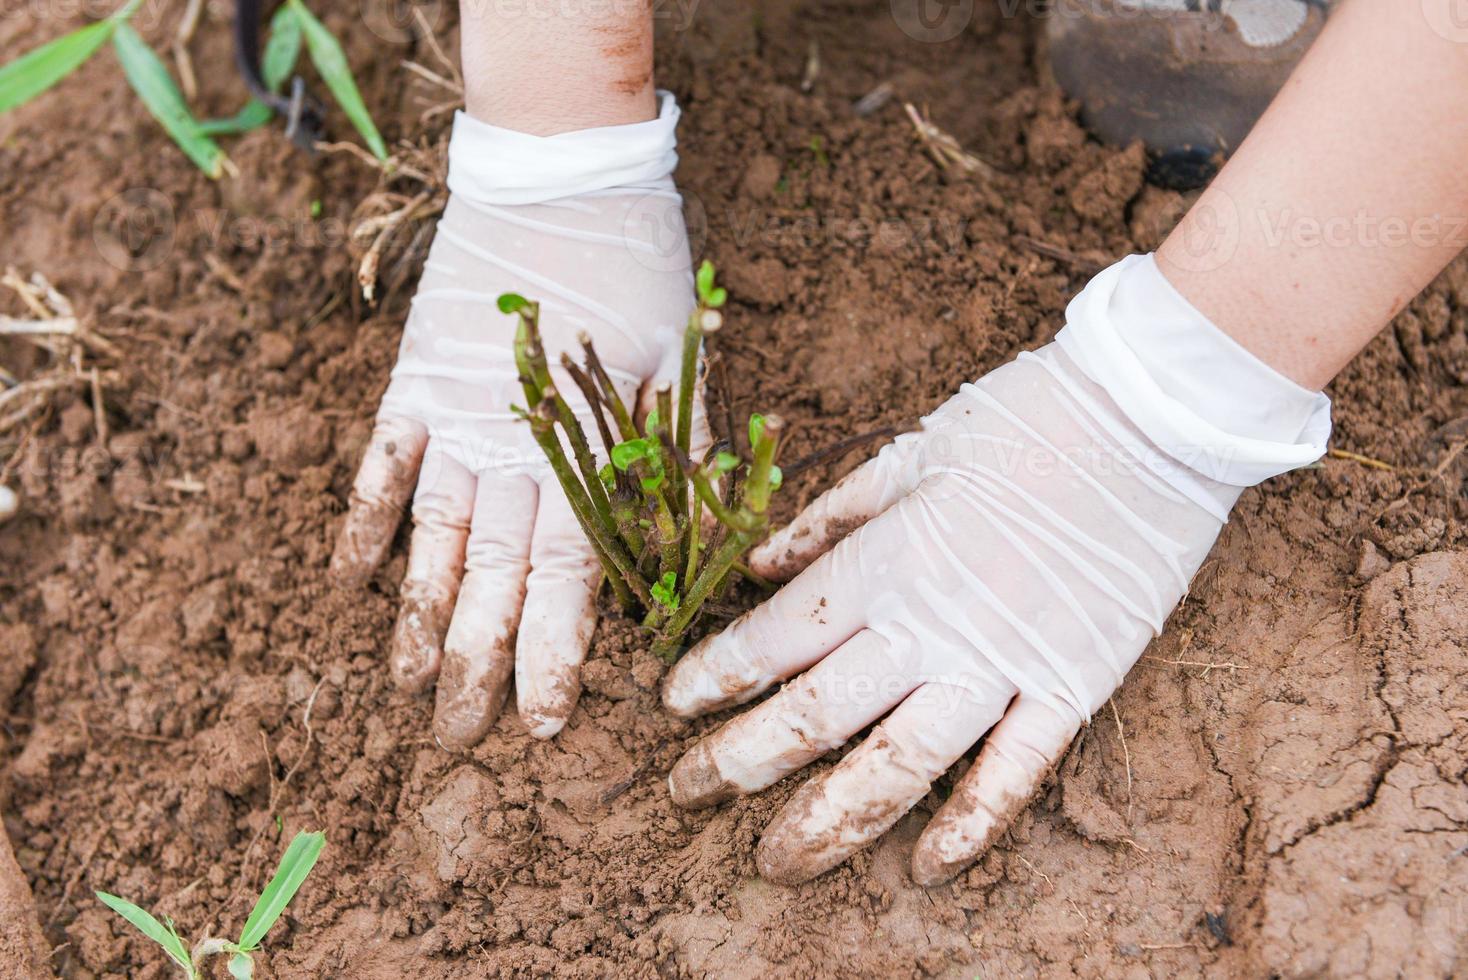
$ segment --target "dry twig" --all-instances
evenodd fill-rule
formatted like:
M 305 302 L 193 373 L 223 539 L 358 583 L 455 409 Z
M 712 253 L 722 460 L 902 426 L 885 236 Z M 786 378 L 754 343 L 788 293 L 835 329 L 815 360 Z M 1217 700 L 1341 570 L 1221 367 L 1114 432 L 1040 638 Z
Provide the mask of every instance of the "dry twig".
M 963 149 L 956 139 L 930 121 L 911 103 L 904 103 L 904 108 L 920 140 L 936 164 L 942 169 L 956 167 L 966 172 L 979 174 L 987 179 L 993 179 L 997 174 L 996 169 L 975 155 Z

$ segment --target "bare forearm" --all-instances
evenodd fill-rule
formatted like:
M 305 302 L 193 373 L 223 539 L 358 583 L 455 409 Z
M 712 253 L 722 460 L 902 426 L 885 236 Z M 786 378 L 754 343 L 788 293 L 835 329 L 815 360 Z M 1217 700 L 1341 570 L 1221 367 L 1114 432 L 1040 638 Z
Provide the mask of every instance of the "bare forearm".
M 548 135 L 582 129 L 647 121 L 656 115 L 652 71 L 653 41 L 651 5 L 645 0 L 613 0 L 596 4 L 566 4 L 461 0 L 462 54 L 466 86 L 466 108 L 470 115 L 491 124 L 535 135 Z
M 1468 181 L 1464 177 L 1468 148 L 1468 43 L 1443 37 L 1423 14 L 1438 6 L 1446 24 L 1451 0 L 1404 4 L 1391 0 L 1346 0 L 1256 128 L 1159 250 L 1158 262 L 1166 277 L 1213 322 L 1270 365 L 1307 387 L 1321 388 L 1468 243 Z

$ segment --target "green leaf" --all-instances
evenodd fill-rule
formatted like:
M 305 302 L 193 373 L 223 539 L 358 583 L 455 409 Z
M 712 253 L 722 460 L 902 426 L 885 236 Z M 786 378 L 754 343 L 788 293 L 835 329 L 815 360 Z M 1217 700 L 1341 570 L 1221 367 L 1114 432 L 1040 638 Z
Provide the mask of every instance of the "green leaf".
M 720 308 L 727 299 L 727 292 L 723 288 L 715 286 L 715 268 L 710 261 L 704 260 L 697 271 L 696 276 L 696 285 L 698 297 L 703 305 L 709 308 Z
M 737 468 L 742 462 L 740 458 L 734 454 L 726 451 L 720 451 L 716 456 L 714 462 L 716 468 L 720 474 L 727 473 Z
M 97 898 L 157 944 L 183 969 L 191 980 L 196 976 L 187 949 L 170 924 L 167 928 L 147 911 L 127 900 L 101 891 L 95 891 Z
M 387 159 L 386 147 L 362 99 L 341 45 L 325 26 L 298 0 L 287 0 L 304 32 L 305 42 L 313 64 L 350 120 L 364 139 L 370 149 L 379 160 Z
M 267 89 L 276 93 L 290 76 L 299 57 L 303 39 L 302 24 L 291 5 L 283 4 L 276 11 L 271 21 L 270 34 L 262 53 L 261 66 L 262 79 Z
M 645 438 L 623 441 L 611 449 L 611 462 L 619 470 L 624 472 L 637 460 L 648 458 L 652 452 L 652 444 L 650 440 Z
M 228 962 L 228 969 L 231 976 L 237 980 L 253 980 L 253 960 L 248 954 L 240 952 L 232 955 Z
M 676 590 L 676 573 L 669 571 L 664 573 L 659 581 L 653 584 L 650 591 L 653 599 L 670 612 L 676 612 L 680 603 L 680 597 Z
M 765 419 L 763 415 L 757 413 L 750 415 L 749 424 L 749 440 L 751 448 L 759 442 L 765 427 Z
M 179 90 L 160 59 L 129 24 L 117 23 L 113 35 L 114 47 L 127 79 L 156 120 L 161 124 L 175 142 L 201 170 L 215 180 L 223 173 L 225 156 L 216 143 L 202 131 L 198 122 L 191 114 Z
M 616 479 L 613 465 L 609 463 L 601 467 L 598 471 L 598 475 L 602 483 L 610 490 L 616 486 Z
M 202 120 L 199 124 L 200 131 L 207 136 L 231 135 L 251 131 L 269 122 L 274 114 L 270 107 L 256 99 L 252 99 L 232 117 Z
M 26 102 L 58 83 L 87 60 L 115 29 L 117 22 L 110 18 L 86 26 L 38 47 L 0 68 L 0 113 L 6 112 Z
M 289 77 L 299 56 L 303 38 L 300 22 L 289 5 L 282 5 L 277 10 L 271 22 L 271 30 L 264 49 L 261 68 L 263 81 L 270 91 L 277 92 Z M 275 113 L 269 106 L 257 99 L 253 98 L 232 117 L 205 120 L 200 123 L 200 130 L 209 136 L 230 135 L 251 131 L 269 122 Z
M 644 431 L 651 433 L 656 429 L 660 420 L 657 408 L 653 408 L 648 413 L 645 419 L 644 426 Z
M 783 484 L 783 474 L 781 468 L 775 464 L 770 467 L 769 481 L 771 490 L 776 490 Z
M 519 294 L 511 293 L 504 293 L 497 298 L 497 305 L 501 312 L 507 314 L 517 313 L 529 305 L 529 301 Z
M 315 864 L 325 844 L 325 836 L 320 832 L 300 832 L 294 838 L 281 859 L 275 874 L 262 893 L 245 924 L 238 944 L 241 952 L 254 951 L 283 912 Z
M 653 474 L 641 478 L 640 485 L 643 490 L 649 493 L 656 491 L 664 484 L 665 476 L 659 465 L 655 470 Z

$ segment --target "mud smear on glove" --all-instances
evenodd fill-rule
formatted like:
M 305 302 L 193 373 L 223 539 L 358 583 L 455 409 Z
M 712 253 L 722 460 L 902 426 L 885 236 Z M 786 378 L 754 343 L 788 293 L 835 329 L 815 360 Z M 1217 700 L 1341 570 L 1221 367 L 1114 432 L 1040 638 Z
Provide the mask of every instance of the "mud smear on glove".
M 109 886 L 171 915 L 185 935 L 246 918 L 283 830 L 324 828 L 330 843 L 283 925 L 267 941 L 268 968 L 281 977 L 674 976 L 1152 975 L 1451 975 L 1462 972 L 1464 757 L 1468 755 L 1464 605 L 1468 453 L 1419 487 L 1450 450 L 1433 435 L 1468 414 L 1468 262 L 1458 261 L 1333 386 L 1339 447 L 1394 463 L 1393 473 L 1334 459 L 1247 493 L 1189 597 L 1118 695 L 1133 769 L 1130 822 L 1122 747 L 1106 713 L 1083 731 L 1058 780 L 974 866 L 943 888 L 918 889 L 908 875 L 915 835 L 952 786 L 953 773 L 875 846 L 796 890 L 760 880 L 753 855 L 772 818 L 820 762 L 762 795 L 691 813 L 671 804 L 666 776 L 682 752 L 724 719 L 682 723 L 659 706 L 660 664 L 631 625 L 613 618 L 597 628 L 577 710 L 555 740 L 532 740 L 509 702 L 481 744 L 459 756 L 432 744 L 433 697 L 398 692 L 387 673 L 396 597 L 334 587 L 327 568 L 346 498 L 398 345 L 412 271 L 385 257 L 399 299 L 378 312 L 356 305 L 353 256 L 312 236 L 221 237 L 210 230 L 299 229 L 320 199 L 324 222 L 344 222 L 380 177 L 348 154 L 321 155 L 308 167 L 271 131 L 230 142 L 241 178 L 213 185 L 173 148 L 115 71 L 85 65 L 86 100 L 59 90 L 6 115 L 0 149 L 0 213 L 9 264 L 45 272 L 123 352 L 120 383 L 103 391 L 111 436 L 99 446 L 87 386 L 61 392 L 12 472 L 26 503 L 0 533 L 0 619 L 30 625 L 31 641 L 0 632 L 0 661 L 35 662 L 3 709 L 4 820 L 63 974 L 140 976 L 167 966 L 86 895 Z M 1155 246 L 1186 201 L 1128 179 L 1137 162 L 1092 142 L 1035 74 L 1030 23 L 978 2 L 966 32 L 939 46 L 903 36 L 886 3 L 802 5 L 701 4 L 689 29 L 662 37 L 658 79 L 683 101 L 679 181 L 707 216 L 706 253 L 727 274 L 740 328 L 719 338 L 737 411 L 775 410 L 793 424 L 790 458 L 931 410 L 964 382 L 1051 338 L 1085 271 L 1025 241 L 1092 262 Z M 385 134 L 418 140 L 424 103 L 443 96 L 394 66 L 428 53 L 395 46 L 336 13 L 335 28 Z M 92 217 L 125 187 L 163 188 L 177 219 L 170 259 L 157 267 L 118 270 L 98 257 Z M 914 141 L 903 97 L 1005 172 L 994 185 L 936 171 Z M 70 4 L 15 4 L 0 32 L 4 57 L 75 27 Z M 784 520 L 861 460 L 862 453 L 793 476 L 775 515 Z M 199 107 L 232 112 L 240 96 L 226 73 L 201 74 Z M 192 45 L 196 64 L 229 62 L 228 36 L 201 30 Z M 1363 586 L 1353 574 L 1364 538 L 1392 565 Z M 887 80 L 901 97 L 864 119 L 849 106 Z M 823 71 L 809 95 L 797 88 L 811 39 L 819 41 Z M 23 374 L 45 352 L 5 342 L 0 361 Z M 248 771 L 209 778 L 225 735 Z M 406 546 L 400 535 L 377 581 L 402 581 Z M 444 5 L 437 40 L 457 51 L 454 5 Z M 1222 948 L 1205 921 L 1224 909 L 1234 945 Z M 302 764 L 271 810 L 266 753 L 275 779 Z M 284 361 L 267 350 L 266 336 L 285 336 L 296 353 Z M 286 418 L 300 437 L 256 444 Z M 27 315 L 7 291 L 0 314 Z

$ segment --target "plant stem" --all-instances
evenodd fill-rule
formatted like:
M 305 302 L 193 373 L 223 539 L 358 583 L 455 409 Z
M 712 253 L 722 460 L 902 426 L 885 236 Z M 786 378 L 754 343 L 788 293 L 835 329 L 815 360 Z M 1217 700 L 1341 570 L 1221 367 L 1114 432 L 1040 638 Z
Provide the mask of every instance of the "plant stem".
M 688 521 L 688 529 L 685 538 L 686 553 L 685 570 L 680 582 L 685 588 L 694 580 L 698 563 L 703 505 L 702 497 L 695 493 L 690 502 L 690 513 Z
M 697 468 L 689 474 L 697 497 L 709 508 L 710 512 L 719 522 L 735 532 L 747 529 L 748 521 L 740 514 L 730 510 L 719 497 L 702 468 Z
M 684 333 L 675 435 L 675 445 L 685 455 L 691 454 L 691 434 L 694 398 L 699 354 L 703 338 L 702 320 L 706 309 L 699 304 L 690 316 Z
M 601 562 L 619 602 L 629 609 L 634 607 L 632 593 L 645 606 L 652 604 L 649 588 L 638 573 L 635 564 L 619 539 L 611 535 L 596 520 L 591 503 L 570 465 L 558 440 L 548 402 L 543 400 L 531 418 L 532 434 L 544 452 L 572 507 L 573 512 Z
M 668 620 L 662 630 L 662 635 L 654 646 L 654 651 L 665 659 L 676 650 L 676 645 L 696 616 L 707 598 L 735 560 L 761 536 L 742 532 L 732 532 L 710 558 L 683 596 L 678 609 Z
M 744 493 L 744 505 L 756 514 L 763 515 L 767 509 L 773 487 L 771 478 L 774 458 L 784 429 L 784 422 L 779 416 L 770 415 L 765 418 L 764 426 L 752 450 L 753 459 Z
M 582 332 L 578 338 L 585 354 L 587 367 L 602 390 L 604 400 L 611 411 L 619 433 L 624 441 L 639 438 L 630 413 L 618 394 L 594 347 L 588 334 Z
M 665 436 L 673 429 L 671 385 L 662 382 L 656 390 L 656 410 L 658 414 L 657 431 L 648 432 L 657 445 L 663 461 L 664 472 L 668 474 L 670 491 L 670 506 L 680 518 L 687 515 L 687 482 L 682 468 L 669 448 L 669 441 Z

